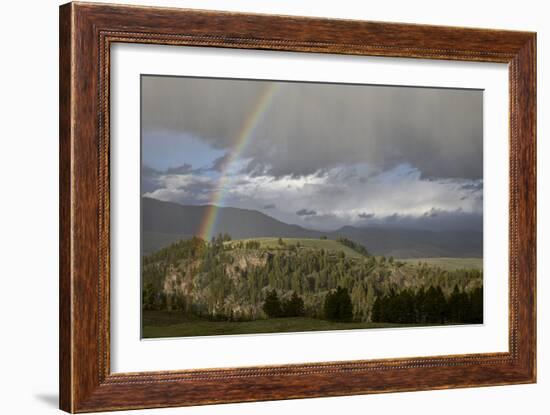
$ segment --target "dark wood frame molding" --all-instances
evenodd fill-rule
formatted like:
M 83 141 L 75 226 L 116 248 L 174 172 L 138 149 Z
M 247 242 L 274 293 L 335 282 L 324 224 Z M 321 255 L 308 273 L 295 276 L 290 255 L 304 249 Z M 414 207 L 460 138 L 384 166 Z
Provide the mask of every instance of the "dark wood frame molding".
M 69 412 L 82 412 L 327 396 L 526 383 L 536 381 L 536 86 L 536 33 L 312 18 L 80 3 L 70 3 L 60 7 L 60 408 Z M 418 58 L 508 63 L 509 67 L 510 103 L 510 162 L 509 307 L 510 311 L 509 352 L 413 358 L 298 364 L 275 366 L 135 373 L 110 373 L 109 312 L 109 73 L 110 45 L 115 42 L 200 46 Z

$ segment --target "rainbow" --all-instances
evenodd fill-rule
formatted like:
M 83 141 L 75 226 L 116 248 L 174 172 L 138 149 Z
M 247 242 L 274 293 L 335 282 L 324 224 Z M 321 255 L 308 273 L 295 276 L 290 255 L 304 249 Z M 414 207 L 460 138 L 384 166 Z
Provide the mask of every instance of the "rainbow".
M 219 208 L 223 200 L 224 193 L 228 178 L 229 169 L 233 163 L 240 155 L 246 147 L 254 131 L 267 109 L 269 108 L 279 84 L 271 83 L 261 94 L 253 110 L 246 119 L 234 142 L 228 155 L 221 166 L 219 179 L 211 198 L 206 208 L 206 212 L 199 228 L 199 236 L 206 241 L 210 241 L 212 232 L 217 222 Z

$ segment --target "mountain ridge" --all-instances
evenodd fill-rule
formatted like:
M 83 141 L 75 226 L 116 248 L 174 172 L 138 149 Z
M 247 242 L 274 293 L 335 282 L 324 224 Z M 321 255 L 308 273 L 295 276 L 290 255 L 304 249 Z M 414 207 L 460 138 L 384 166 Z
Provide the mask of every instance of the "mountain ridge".
M 483 249 L 483 232 L 464 230 L 451 231 L 447 230 L 437 231 L 375 226 L 365 227 L 343 226 L 337 230 L 324 232 L 305 228 L 298 225 L 285 223 L 257 210 L 228 207 L 217 207 L 217 219 L 211 234 L 228 233 L 234 239 L 261 237 L 316 238 L 325 237 L 332 239 L 345 237 L 363 245 L 373 254 L 403 258 L 440 257 L 482 257 Z M 149 254 L 180 239 L 187 239 L 198 234 L 207 209 L 214 205 L 185 205 L 142 197 L 142 253 Z

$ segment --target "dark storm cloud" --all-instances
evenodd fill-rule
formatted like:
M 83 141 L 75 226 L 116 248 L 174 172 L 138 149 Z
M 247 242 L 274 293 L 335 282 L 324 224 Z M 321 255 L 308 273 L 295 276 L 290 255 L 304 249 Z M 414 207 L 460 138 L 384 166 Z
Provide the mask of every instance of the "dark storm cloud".
M 255 175 L 268 173 L 276 177 L 306 175 L 338 166 L 365 162 L 379 170 L 386 170 L 405 162 L 419 170 L 423 178 L 452 178 L 481 179 L 483 154 L 482 139 L 482 91 L 424 88 L 383 87 L 304 83 L 279 83 L 264 113 L 260 118 L 242 155 L 251 160 L 247 168 L 249 173 Z M 213 148 L 227 151 L 233 148 L 249 116 L 254 110 L 270 83 L 263 82 L 161 77 L 143 77 L 143 131 L 168 131 L 191 134 L 206 142 Z
M 220 79 L 213 79 L 143 76 L 142 81 L 142 118 L 144 131 L 167 131 L 192 133 L 203 139 L 210 141 L 212 145 L 218 148 L 228 148 L 242 128 L 246 119 L 258 100 L 266 85 L 262 82 L 232 81 Z
M 210 166 L 210 170 L 220 172 L 222 171 L 224 167 L 227 163 L 229 159 L 230 155 L 229 153 L 225 153 L 224 155 L 214 160 L 211 167 Z
M 274 204 L 267 204 L 263 206 L 264 211 L 265 210 L 274 209 L 276 208 L 276 205 Z
M 301 216 L 312 216 L 317 215 L 317 212 L 315 210 L 301 209 L 296 212 L 296 215 Z
M 434 218 L 438 216 L 438 211 L 434 209 L 429 210 L 431 211 L 426 212 L 421 216 L 423 217 L 427 217 Z
M 375 217 L 375 214 L 373 213 L 359 213 L 358 216 L 361 219 L 371 219 Z
M 480 180 L 478 181 L 462 184 L 461 189 L 466 190 L 476 191 L 480 191 L 483 190 L 483 181 Z
M 165 170 L 165 174 L 186 174 L 190 173 L 193 169 L 193 165 L 186 163 L 183 164 L 183 165 L 175 167 L 171 167 Z

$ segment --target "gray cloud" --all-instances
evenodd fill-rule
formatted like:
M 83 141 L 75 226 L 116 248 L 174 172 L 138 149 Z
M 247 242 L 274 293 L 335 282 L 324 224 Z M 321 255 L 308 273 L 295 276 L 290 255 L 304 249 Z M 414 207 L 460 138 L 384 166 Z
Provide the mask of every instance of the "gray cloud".
M 141 172 L 142 176 L 151 177 L 158 175 L 159 171 L 147 165 L 143 165 L 141 169 Z
M 155 186 L 146 190 L 144 186 L 142 190 L 144 196 L 154 198 L 159 200 L 176 202 L 182 204 L 196 205 L 209 203 L 216 185 L 214 181 L 209 178 L 195 174 L 166 174 L 162 173 L 157 175 L 155 179 Z
M 469 190 L 473 192 L 479 191 L 483 190 L 483 182 L 482 180 L 478 180 L 478 181 L 471 182 L 461 185 L 461 189 L 464 190 Z
M 301 209 L 297 211 L 296 210 L 296 215 L 301 216 L 312 216 L 317 215 L 317 212 L 315 210 Z
M 305 83 L 279 83 L 266 111 L 259 119 L 241 156 L 251 159 L 247 171 L 255 175 L 268 173 L 277 177 L 288 175 L 301 176 L 347 164 L 366 163 L 379 170 L 386 170 L 405 162 L 417 168 L 425 178 L 455 178 L 478 179 L 482 177 L 483 156 L 482 135 L 482 91 L 376 86 L 359 86 Z M 143 116 L 144 139 L 156 131 L 193 134 L 214 148 L 227 151 L 233 148 L 250 115 L 269 86 L 269 82 L 147 76 L 143 78 Z
M 207 204 L 214 200 L 219 204 L 248 209 L 259 209 L 281 221 L 301 225 L 312 229 L 333 230 L 346 225 L 363 226 L 379 225 L 386 226 L 444 228 L 480 228 L 482 223 L 483 189 L 472 192 L 469 185 L 473 183 L 477 189 L 482 183 L 460 179 L 428 180 L 421 177 L 418 171 L 405 166 L 369 176 L 368 180 L 362 181 L 364 166 L 357 165 L 344 168 L 333 169 L 322 174 L 300 177 L 251 176 L 241 172 L 225 176 L 221 185 L 218 176 L 195 170 L 187 174 L 169 174 L 151 169 L 144 169 L 152 177 L 142 177 L 142 184 L 150 180 L 153 186 L 143 189 L 147 196 L 188 205 Z M 218 192 L 223 185 L 222 198 L 214 197 L 214 191 Z
M 158 182 L 160 172 L 146 165 L 143 165 L 141 171 L 141 187 L 142 193 L 150 193 L 163 186 Z
M 229 159 L 229 153 L 225 153 L 224 155 L 214 160 L 211 167 L 210 166 L 210 170 L 220 172 L 222 171 L 224 167 L 227 163 Z
M 167 174 L 186 174 L 190 173 L 193 169 L 192 165 L 187 163 L 184 163 L 183 165 L 175 167 L 171 167 L 165 170 L 166 175 Z

